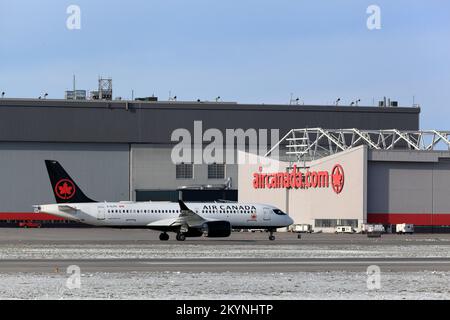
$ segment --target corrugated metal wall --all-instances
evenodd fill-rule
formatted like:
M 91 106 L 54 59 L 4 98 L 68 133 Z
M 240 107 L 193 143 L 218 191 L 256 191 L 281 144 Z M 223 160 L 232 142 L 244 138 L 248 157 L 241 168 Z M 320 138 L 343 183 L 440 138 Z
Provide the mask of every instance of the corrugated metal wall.
M 370 221 L 370 216 L 382 219 L 382 214 L 389 214 L 390 221 L 400 223 L 400 220 L 410 220 L 405 222 L 428 225 L 444 225 L 450 223 L 450 161 L 441 159 L 436 162 L 406 162 L 370 161 L 368 169 L 368 218 Z
M 181 186 L 186 186 L 212 184 L 224 184 L 225 179 L 208 179 L 207 168 L 207 164 L 198 165 L 194 165 L 193 179 L 186 180 L 176 179 L 176 167 L 171 158 L 172 147 L 168 146 L 146 145 L 132 145 L 131 149 L 132 169 L 132 190 L 175 190 Z M 237 165 L 226 165 L 225 174 L 226 178 L 231 176 L 232 182 L 232 189 L 237 189 L 238 170 Z
M 70 144 L 48 143 L 0 143 L 0 212 L 32 212 L 32 204 L 55 203 L 44 162 L 45 159 L 51 159 L 58 160 L 87 195 L 98 201 L 116 201 L 129 199 L 129 144 Z
M 106 101 L 96 102 L 89 101 L 81 102 L 43 100 L 29 101 L 0 99 L 0 141 L 70 142 L 133 143 L 171 144 L 170 136 L 175 129 L 185 128 L 193 133 L 194 121 L 202 121 L 204 130 L 216 128 L 223 132 L 227 129 L 235 128 L 250 129 L 280 129 L 280 137 L 293 128 L 319 127 L 326 128 L 391 129 L 393 128 L 415 130 L 419 127 L 420 108 L 392 108 L 335 106 L 271 105 L 221 104 L 207 103 L 144 103 L 130 102 L 127 110 L 124 102 L 110 102 Z

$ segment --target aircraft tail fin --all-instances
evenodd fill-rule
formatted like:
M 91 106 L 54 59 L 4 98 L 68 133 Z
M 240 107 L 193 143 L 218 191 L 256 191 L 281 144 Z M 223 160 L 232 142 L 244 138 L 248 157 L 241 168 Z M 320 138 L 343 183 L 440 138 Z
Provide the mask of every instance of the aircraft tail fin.
M 45 162 L 51 184 L 54 195 L 57 203 L 84 203 L 95 202 L 95 201 L 87 197 L 74 181 L 59 163 L 58 161 L 52 160 L 45 160 Z

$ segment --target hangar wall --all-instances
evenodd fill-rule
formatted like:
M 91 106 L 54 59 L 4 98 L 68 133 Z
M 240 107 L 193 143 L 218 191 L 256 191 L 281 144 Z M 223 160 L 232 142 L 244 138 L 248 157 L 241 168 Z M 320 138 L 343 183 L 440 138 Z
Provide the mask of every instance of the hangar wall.
M 216 184 L 224 184 L 227 178 L 231 177 L 231 189 L 237 189 L 238 170 L 236 165 L 225 165 L 225 179 L 208 179 L 207 164 L 194 164 L 193 173 L 193 179 L 185 180 L 176 178 L 176 166 L 171 160 L 172 146 L 168 145 L 138 144 L 131 145 L 131 181 L 132 199 L 135 200 L 135 190 L 166 190 L 170 189 L 175 190 L 181 186 L 186 186 Z
M 32 212 L 32 205 L 55 202 L 44 162 L 47 159 L 54 159 L 59 161 L 70 175 L 89 197 L 99 201 L 111 201 L 128 200 L 129 176 L 129 148 L 127 144 L 48 143 L 14 143 L 0 142 L 0 165 L 1 171 L 0 180 L 0 212 Z
M 333 191 L 332 187 L 306 190 L 296 189 L 289 190 L 290 196 L 289 211 L 293 216 L 296 223 L 311 224 L 316 231 L 330 231 L 334 232 L 336 226 L 329 227 L 317 225 L 316 220 L 357 220 L 357 224 L 354 229 L 361 227 L 362 223 L 366 222 L 366 210 L 367 192 L 366 188 L 367 168 L 367 146 L 361 146 L 356 148 L 316 160 L 309 163 L 309 171 L 328 171 L 330 174 L 330 185 L 332 178 L 331 174 L 333 167 L 337 164 L 341 165 L 344 171 L 344 185 L 342 191 L 338 194 Z
M 381 157 L 372 151 L 371 159 L 377 161 L 369 161 L 368 170 L 368 220 L 395 224 L 403 221 L 420 225 L 450 225 L 450 161 L 449 154 L 444 152 L 428 152 L 424 153 L 402 151 L 386 153 Z M 410 162 L 414 159 L 418 162 Z
M 390 129 L 392 128 L 414 130 L 419 128 L 420 108 L 393 107 L 387 108 L 356 106 L 284 105 L 195 102 L 147 102 L 125 101 L 82 101 L 56 100 L 0 99 L 0 141 L 66 142 L 135 143 L 170 144 L 170 138 L 173 131 L 179 128 L 185 128 L 193 134 L 195 121 L 203 121 L 203 129 L 216 128 L 223 132 L 230 128 L 280 129 L 280 137 L 293 128 L 319 127 L 326 128 Z
M 299 169 L 303 172 L 310 171 L 326 171 L 331 174 L 333 167 L 337 164 L 341 165 L 344 171 L 344 186 L 341 193 L 335 193 L 331 187 L 325 188 L 293 189 L 275 188 L 254 189 L 253 184 L 253 174 L 259 171 L 259 164 L 247 164 L 239 166 L 239 202 L 259 202 L 274 205 L 287 212 L 294 220 L 295 224 L 311 224 L 315 230 L 334 231 L 334 227 L 320 227 L 315 225 L 316 220 L 357 220 L 357 228 L 366 221 L 367 195 L 366 181 L 367 175 L 367 146 L 361 146 L 310 162 L 306 162 L 306 169 Z M 269 170 L 262 172 L 285 172 L 289 164 L 285 162 L 278 162 L 272 159 L 270 168 L 276 168 L 275 171 Z M 330 184 L 332 178 L 330 174 Z M 261 163 L 263 159 L 259 158 Z M 268 161 L 267 157 L 264 161 Z
M 240 164 L 238 168 L 238 176 L 239 174 L 238 185 L 239 192 L 238 199 L 239 202 L 256 203 L 267 203 L 276 207 L 284 211 L 288 211 L 288 195 L 285 189 L 269 189 L 267 188 L 254 190 L 253 185 L 254 173 L 260 172 L 259 168 L 262 168 L 262 172 L 285 172 L 288 165 L 287 162 L 278 161 L 270 158 L 265 158 L 258 156 L 254 156 L 246 159 L 251 159 L 244 163 Z M 243 159 L 244 155 L 240 154 L 240 159 Z M 299 217 L 291 216 L 294 220 Z

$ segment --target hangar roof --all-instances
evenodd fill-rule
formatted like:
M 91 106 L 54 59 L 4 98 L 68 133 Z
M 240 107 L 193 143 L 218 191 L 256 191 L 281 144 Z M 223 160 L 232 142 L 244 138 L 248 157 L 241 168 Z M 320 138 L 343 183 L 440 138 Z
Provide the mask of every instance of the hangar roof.
M 426 130 L 404 130 L 392 129 L 370 130 L 362 130 L 354 128 L 343 129 L 304 128 L 302 129 L 292 129 L 265 155 L 268 156 L 275 150 L 283 150 L 286 158 L 292 157 L 298 161 L 306 161 L 318 159 L 336 153 L 354 148 L 365 144 L 369 149 L 378 150 L 385 150 L 438 151 L 450 151 L 450 131 Z

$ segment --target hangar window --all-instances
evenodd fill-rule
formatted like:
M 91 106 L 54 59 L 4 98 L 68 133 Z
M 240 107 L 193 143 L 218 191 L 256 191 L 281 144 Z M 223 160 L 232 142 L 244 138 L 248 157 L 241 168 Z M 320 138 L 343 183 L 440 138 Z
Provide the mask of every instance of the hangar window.
M 193 164 L 182 163 L 176 165 L 176 179 L 193 179 Z
M 356 228 L 358 227 L 358 220 L 354 219 L 343 219 L 339 220 L 341 226 L 350 226 Z
M 220 164 L 215 163 L 211 164 L 208 164 L 208 179 L 224 179 L 225 177 L 225 166 L 224 164 Z

